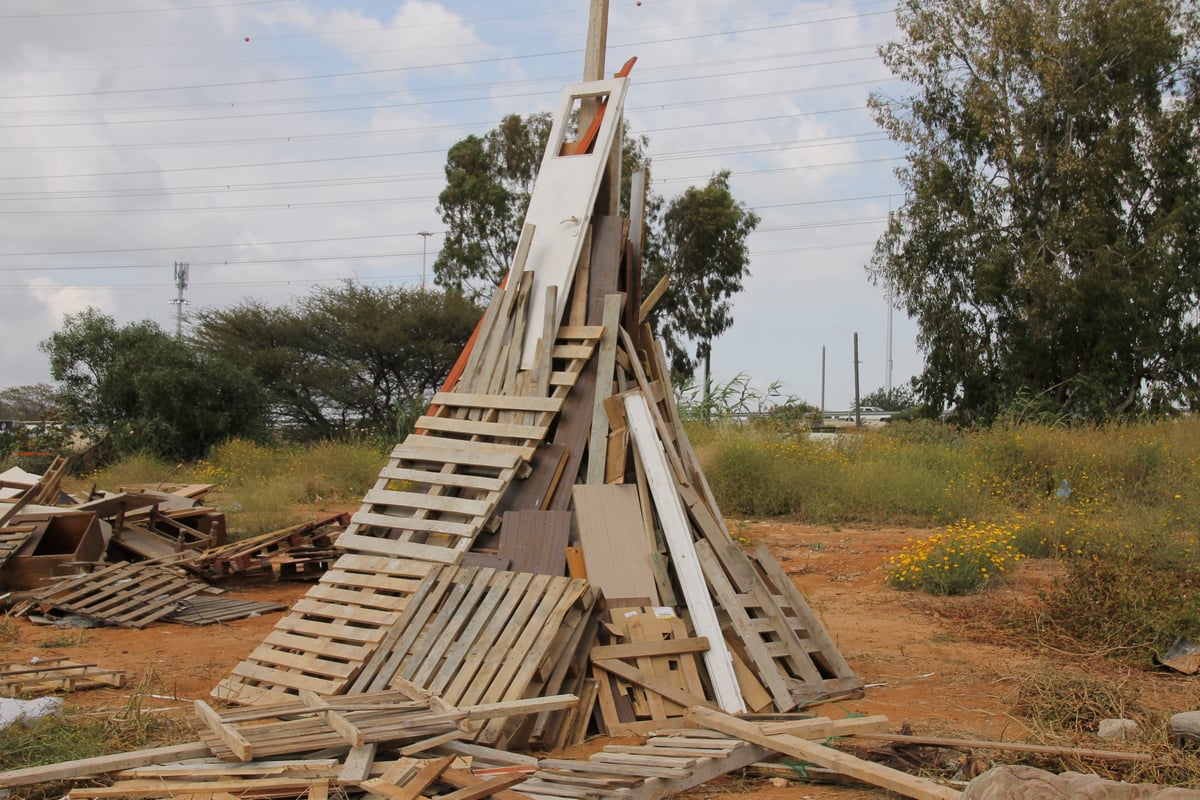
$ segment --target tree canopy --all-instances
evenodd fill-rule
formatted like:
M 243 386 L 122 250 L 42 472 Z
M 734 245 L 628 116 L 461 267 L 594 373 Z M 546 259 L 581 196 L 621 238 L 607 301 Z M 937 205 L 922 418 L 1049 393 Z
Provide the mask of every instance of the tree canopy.
M 264 432 L 265 408 L 261 387 L 251 374 L 230 361 L 198 351 L 146 320 L 118 327 L 113 318 L 91 308 L 65 318 L 63 327 L 40 345 L 50 358 L 51 375 L 58 384 L 57 400 L 64 423 L 94 437 L 110 437 L 117 455 L 145 452 L 168 458 L 196 458 L 219 441 L 236 436 L 256 436 Z
M 319 289 L 289 306 L 274 309 L 252 300 L 227 309 L 203 310 L 197 316 L 192 334 L 200 349 L 245 364 L 266 389 L 273 416 L 303 438 L 327 438 L 360 429 L 391 438 L 403 432 L 406 420 L 427 405 L 429 396 L 440 386 L 479 318 L 480 309 L 456 293 L 392 287 L 375 287 L 349 283 Z
M 1192 0 L 903 0 L 897 15 L 901 37 L 881 50 L 885 63 L 912 88 L 901 98 L 871 97 L 876 120 L 906 151 L 906 165 L 898 171 L 907 198 L 876 247 L 869 271 L 877 281 L 891 282 L 901 304 L 917 322 L 926 364 L 918 383 L 922 401 L 935 409 L 953 405 L 966 418 L 989 419 L 1015 397 L 1037 395 L 1071 416 L 1098 419 L 1200 402 L 1200 332 L 1195 311 L 1200 295 L 1200 108 L 1196 79 L 1197 11 Z
M 32 421 L 54 419 L 57 415 L 57 406 L 54 387 L 46 382 L 36 384 L 15 386 L 0 390 L 0 419 Z
M 720 171 L 702 188 L 690 187 L 667 204 L 657 248 L 648 252 L 645 268 L 647 285 L 653 285 L 666 274 L 670 278 L 669 289 L 660 301 L 654 317 L 656 332 L 662 337 L 676 383 L 681 385 L 693 376 L 698 362 L 704 365 L 705 396 L 709 395 L 712 340 L 733 325 L 731 296 L 742 290 L 744 278 L 749 275 L 749 251 L 747 239 L 760 222 L 759 216 L 734 199 L 729 188 L 730 171 Z M 686 347 L 689 340 L 694 346 L 694 357 Z
M 503 279 L 510 266 L 553 121 L 550 113 L 538 113 L 524 117 L 515 114 L 506 116 L 497 127 L 481 137 L 472 135 L 454 144 L 448 151 L 445 168 L 446 186 L 439 195 L 438 210 L 448 229 L 433 267 L 436 283 L 445 288 L 461 292 L 476 300 L 488 297 Z M 633 137 L 626 121 L 623 131 L 621 210 L 628 214 L 631 174 L 649 163 L 645 155 L 646 137 Z

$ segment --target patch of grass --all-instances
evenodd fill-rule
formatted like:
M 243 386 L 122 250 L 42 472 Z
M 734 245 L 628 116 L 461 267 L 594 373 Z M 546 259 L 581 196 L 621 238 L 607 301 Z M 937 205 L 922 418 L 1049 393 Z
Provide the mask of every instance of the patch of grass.
M 86 629 L 80 628 L 60 630 L 38 642 L 37 646 L 41 648 L 52 649 L 75 647 L 86 643 L 90 637 Z
M 153 456 L 143 454 L 129 456 L 84 476 L 79 483 L 86 484 L 85 489 L 93 485 L 102 490 L 115 491 L 124 486 L 138 484 L 156 484 L 177 479 L 177 475 L 185 466 L 168 462 Z
M 1019 689 L 1014 711 L 1029 720 L 1039 733 L 1067 732 L 1077 735 L 1094 735 L 1101 720 L 1112 718 L 1131 718 L 1138 713 L 1137 694 L 1126 682 L 1115 681 L 1109 676 L 1100 676 L 1056 667 L 1031 670 L 1019 676 Z
M 128 704 L 116 713 L 95 715 L 65 710 L 62 715 L 46 717 L 27 726 L 17 724 L 0 731 L 0 762 L 6 770 L 19 769 L 185 742 L 194 740 L 195 734 L 187 715 L 142 714 L 141 699 L 158 682 L 151 669 L 141 677 Z M 72 784 L 59 782 L 21 788 L 19 797 L 23 800 L 49 800 L 63 796 Z
M 92 477 L 104 488 L 119 475 L 128 483 L 163 481 L 168 474 L 171 481 L 218 484 L 205 501 L 226 512 L 231 539 L 245 538 L 311 520 L 316 517 L 323 506 L 353 502 L 359 499 L 372 484 L 385 460 L 385 455 L 375 444 L 367 442 L 325 442 L 308 445 L 266 445 L 245 440 L 231 440 L 213 449 L 207 458 L 178 468 L 169 468 L 159 462 L 137 459 L 119 464 Z
M 1164 652 L 1179 635 L 1196 636 L 1200 628 L 1200 544 L 1195 535 L 1151 536 L 1143 534 L 1135 536 L 1111 536 L 1089 546 L 1091 551 L 1068 562 L 1066 577 L 1044 596 L 1045 608 L 1027 623 L 1062 648 L 1076 651 L 1105 652 L 1147 663 L 1152 652 Z

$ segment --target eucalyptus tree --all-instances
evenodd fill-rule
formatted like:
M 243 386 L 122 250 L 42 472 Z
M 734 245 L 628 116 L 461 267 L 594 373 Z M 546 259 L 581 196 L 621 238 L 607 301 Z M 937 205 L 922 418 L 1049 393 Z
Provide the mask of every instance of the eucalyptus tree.
M 896 98 L 876 93 L 870 100 L 877 121 L 905 151 L 906 163 L 898 172 L 907 199 L 877 244 L 868 273 L 893 285 L 900 305 L 917 321 L 926 363 L 918 385 L 923 402 L 937 409 L 952 404 L 966 418 L 989 419 L 1016 398 L 1035 396 L 1070 416 L 1098 419 L 1197 404 L 1200 399 L 1200 335 L 1196 311 L 1200 295 L 1200 98 L 1197 92 L 1197 7 L 1189 0 L 903 0 L 898 11 L 900 37 L 880 50 L 884 61 L 909 88 Z

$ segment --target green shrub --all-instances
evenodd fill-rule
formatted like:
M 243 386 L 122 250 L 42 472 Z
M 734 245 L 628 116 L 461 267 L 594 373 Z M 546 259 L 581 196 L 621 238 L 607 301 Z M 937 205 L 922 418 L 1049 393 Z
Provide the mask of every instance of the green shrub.
M 1023 558 L 1016 545 L 1018 530 L 1015 526 L 1000 526 L 987 523 L 977 524 L 964 521 L 947 527 L 944 531 L 919 540 L 912 540 L 900 554 L 889 559 L 888 585 L 907 590 L 920 590 L 937 595 L 955 595 L 977 590 L 992 582 L 1002 578 L 1012 565 Z

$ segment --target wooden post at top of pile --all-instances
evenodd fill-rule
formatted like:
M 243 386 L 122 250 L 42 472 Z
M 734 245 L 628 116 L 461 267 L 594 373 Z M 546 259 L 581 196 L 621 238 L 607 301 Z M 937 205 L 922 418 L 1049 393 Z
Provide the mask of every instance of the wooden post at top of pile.
M 609 0 L 591 0 L 583 76 L 585 82 L 604 80 Z M 622 137 L 619 132 L 611 152 L 605 179 L 600 188 L 595 207 L 595 214 L 615 216 L 619 213 L 622 155 Z M 580 131 L 587 130 L 596 115 L 600 102 L 599 98 L 588 97 L 581 101 L 578 127 Z

